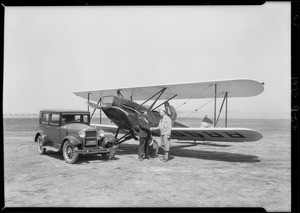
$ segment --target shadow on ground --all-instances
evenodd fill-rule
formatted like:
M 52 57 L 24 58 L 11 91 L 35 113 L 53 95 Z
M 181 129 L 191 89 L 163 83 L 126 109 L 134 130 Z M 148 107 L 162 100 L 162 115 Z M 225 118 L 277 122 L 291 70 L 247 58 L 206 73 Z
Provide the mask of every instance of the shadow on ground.
M 257 156 L 253 155 L 249 155 L 233 153 L 214 151 L 195 150 L 191 149 L 186 149 L 184 148 L 194 147 L 200 145 L 217 146 L 214 144 L 209 143 L 209 144 L 202 143 L 193 144 L 189 143 L 184 145 L 174 146 L 171 148 L 170 157 L 169 159 L 172 160 L 177 157 L 193 158 L 198 159 L 210 160 L 217 161 L 232 162 L 255 163 L 260 161 Z M 119 145 L 119 147 L 115 157 L 110 160 L 119 160 L 118 155 L 124 155 L 137 154 L 138 148 L 138 144 L 123 144 L 125 143 Z M 86 164 L 92 161 L 96 161 L 100 160 L 105 161 L 100 154 L 97 155 L 93 154 L 91 155 L 80 155 L 79 157 L 78 164 Z M 55 158 L 59 160 L 64 161 L 62 153 L 58 153 L 49 151 L 47 151 L 47 156 Z M 163 149 L 159 148 L 158 154 L 163 154 Z M 231 146 L 229 145 L 217 145 L 218 146 Z
M 192 143 L 190 141 L 188 142 L 179 142 L 182 144 L 196 145 L 203 146 L 208 146 L 223 147 L 228 147 L 232 145 L 222 144 L 218 144 L 210 142 L 204 142 L 198 143 L 200 142 Z
M 197 146 L 200 144 L 190 144 L 188 145 L 183 145 L 175 146 L 171 148 L 170 156 L 170 160 L 177 157 L 182 157 L 199 159 L 210 160 L 218 161 L 231 162 L 238 162 L 251 163 L 260 162 L 260 161 L 257 156 L 253 155 L 249 155 L 232 153 L 215 151 L 191 150 L 193 149 L 183 149 L 185 148 Z M 137 153 L 138 145 L 128 144 L 121 144 L 118 150 L 116 155 L 138 154 Z M 158 153 L 162 155 L 163 152 L 161 148 L 160 147 Z
M 78 158 L 77 164 L 87 164 L 91 162 L 92 161 L 98 161 L 100 160 L 106 162 L 104 161 L 108 161 L 102 158 L 101 154 L 91 154 L 89 155 L 79 155 L 79 160 Z M 56 159 L 64 162 L 65 161 L 63 156 L 61 152 L 59 152 L 47 151 L 45 155 L 46 156 L 53 158 L 57 158 Z M 116 155 L 112 160 L 119 160 L 119 159 Z

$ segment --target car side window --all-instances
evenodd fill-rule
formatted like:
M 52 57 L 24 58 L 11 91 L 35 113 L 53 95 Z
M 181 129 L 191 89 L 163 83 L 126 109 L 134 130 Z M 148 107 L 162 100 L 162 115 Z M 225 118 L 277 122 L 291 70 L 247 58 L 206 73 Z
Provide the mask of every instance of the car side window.
M 81 115 L 75 115 L 75 117 L 74 121 L 78 123 L 82 122 Z
M 49 120 L 49 114 L 47 113 L 42 113 L 41 116 L 41 123 L 46 124 L 48 124 Z
M 83 122 L 88 123 L 89 122 L 88 119 L 88 115 L 82 115 L 83 117 Z
M 59 114 L 51 114 L 51 119 L 50 124 L 55 125 L 59 125 Z

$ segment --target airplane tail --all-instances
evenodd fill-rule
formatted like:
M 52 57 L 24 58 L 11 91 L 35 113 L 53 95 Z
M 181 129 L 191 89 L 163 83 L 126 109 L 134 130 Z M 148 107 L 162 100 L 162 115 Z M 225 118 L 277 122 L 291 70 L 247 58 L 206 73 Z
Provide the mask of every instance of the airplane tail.
M 200 127 L 203 128 L 209 128 L 213 127 L 213 123 L 209 118 L 208 119 L 206 115 L 203 119 Z

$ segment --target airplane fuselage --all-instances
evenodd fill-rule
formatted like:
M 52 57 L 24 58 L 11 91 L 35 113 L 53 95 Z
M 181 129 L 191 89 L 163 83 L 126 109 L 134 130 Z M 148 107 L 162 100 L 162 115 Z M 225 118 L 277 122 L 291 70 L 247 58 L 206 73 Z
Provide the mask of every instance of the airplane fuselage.
M 104 102 L 104 107 L 103 105 L 102 110 L 109 119 L 122 130 L 130 130 L 134 127 L 136 126 L 138 120 L 138 116 L 140 116 L 141 111 L 147 111 L 148 117 L 148 119 L 150 127 L 154 127 L 158 126 L 158 125 L 160 118 L 159 112 L 155 111 L 148 110 L 146 107 L 137 103 L 117 96 L 112 96 L 108 102 Z

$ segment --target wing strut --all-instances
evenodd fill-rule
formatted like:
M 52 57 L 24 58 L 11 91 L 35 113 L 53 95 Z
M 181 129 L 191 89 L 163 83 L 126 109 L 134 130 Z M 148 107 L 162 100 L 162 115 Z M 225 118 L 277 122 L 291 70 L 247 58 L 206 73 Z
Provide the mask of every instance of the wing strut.
M 92 111 L 91 120 L 93 116 L 97 108 L 94 108 L 93 113 Z M 101 101 L 101 97 L 97 103 L 98 106 Z M 101 108 L 100 111 L 101 113 Z M 89 106 L 89 105 L 88 104 L 88 106 Z
M 228 92 L 226 92 L 226 107 L 225 120 L 225 127 L 227 127 L 227 114 L 228 110 L 227 112 L 228 106 Z
M 151 110 L 157 101 L 159 99 L 166 89 L 167 88 L 164 88 L 161 93 L 160 93 L 156 99 L 152 104 L 149 109 L 150 110 Z
M 221 112 L 222 111 L 225 100 L 226 100 L 226 104 L 227 102 L 227 96 L 228 92 L 226 92 L 223 99 L 219 112 L 218 117 L 216 123 L 217 126 L 217 122 L 218 123 Z M 227 118 L 227 114 L 225 120 L 226 123 Z M 226 111 L 227 113 L 227 109 L 226 107 Z
M 155 101 L 155 103 L 158 99 L 164 92 L 167 88 L 164 88 L 162 89 L 158 92 L 142 103 L 141 106 L 143 105 L 157 95 L 160 94 L 159 96 Z
M 140 140 L 134 135 L 138 133 L 132 128 L 129 132 L 128 132 L 120 138 L 118 139 L 117 137 L 119 133 L 120 129 L 121 128 L 118 128 L 116 134 L 115 133 L 116 143 L 115 141 L 114 145 L 118 145 L 124 142 L 133 138 L 133 139 L 138 140 Z
M 214 128 L 216 125 L 216 109 L 217 95 L 217 84 L 215 84 L 215 90 L 214 105 Z
M 122 98 L 124 98 L 124 97 L 120 91 L 119 89 L 117 92 L 117 95 Z
M 90 100 L 90 92 L 88 92 L 88 103 Z M 89 111 L 89 104 L 87 107 L 87 111 Z
M 152 110 L 152 111 L 163 105 L 165 103 L 169 101 L 177 96 L 177 94 L 173 96 L 162 103 L 153 109 Z

